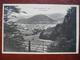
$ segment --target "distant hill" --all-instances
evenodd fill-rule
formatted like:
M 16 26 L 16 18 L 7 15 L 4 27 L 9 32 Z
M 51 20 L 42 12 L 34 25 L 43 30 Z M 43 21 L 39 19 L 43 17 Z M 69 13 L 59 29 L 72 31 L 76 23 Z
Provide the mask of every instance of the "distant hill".
M 22 18 L 24 19 L 20 19 L 16 22 L 20 23 L 27 24 L 53 24 L 57 23 L 57 21 L 52 19 L 49 17 L 45 15 L 41 15 L 43 14 L 39 15 L 36 15 L 27 19 Z
M 50 14 L 47 16 L 54 20 L 58 21 L 58 23 L 62 23 L 64 19 L 65 15 L 60 13 L 56 13 L 54 14 Z

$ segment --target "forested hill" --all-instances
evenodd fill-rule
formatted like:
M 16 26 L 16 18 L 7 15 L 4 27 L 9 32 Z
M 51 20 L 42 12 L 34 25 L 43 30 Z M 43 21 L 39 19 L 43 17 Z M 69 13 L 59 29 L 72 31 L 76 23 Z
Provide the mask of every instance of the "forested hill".
M 47 34 L 45 31 L 47 31 L 47 30 L 44 31 L 40 34 L 40 37 L 41 39 L 50 39 L 50 40 L 54 41 L 48 48 L 49 51 L 75 51 L 76 50 L 76 8 L 75 7 L 72 7 L 71 9 L 69 9 L 64 19 L 64 22 L 61 24 L 56 25 L 56 27 L 53 28 L 53 29 L 47 32 L 51 32 L 52 31 L 52 33 L 51 34 Z M 46 33 L 46 35 L 43 34 Z M 48 36 L 48 38 L 46 38 Z M 56 45 L 55 45 L 56 42 Z M 48 29 L 49 30 L 49 29 Z M 45 36 L 46 36 L 46 37 Z M 43 38 L 44 37 L 44 38 Z M 54 42 L 55 42 L 55 43 Z
M 57 22 L 57 21 L 52 19 L 49 17 L 45 15 L 41 15 L 43 14 L 39 15 L 36 15 L 31 17 L 27 19 L 20 19 L 17 21 L 18 23 L 29 24 L 53 24 Z

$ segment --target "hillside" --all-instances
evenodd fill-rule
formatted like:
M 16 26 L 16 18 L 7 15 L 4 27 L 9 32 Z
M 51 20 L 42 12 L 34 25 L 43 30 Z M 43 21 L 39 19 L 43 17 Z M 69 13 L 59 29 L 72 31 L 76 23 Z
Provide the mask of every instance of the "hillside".
M 63 22 L 65 15 L 60 13 L 55 13 L 53 14 L 49 14 L 48 17 L 49 17 L 54 20 L 55 20 L 59 23 L 63 23 Z
M 68 11 L 67 15 L 66 15 L 62 24 L 57 24 L 56 27 L 53 28 L 53 30 L 48 29 L 44 31 L 40 35 L 40 37 L 41 39 L 50 39 L 51 40 L 54 41 L 48 48 L 48 51 L 50 51 L 51 52 L 52 51 L 52 52 L 55 52 L 56 51 L 56 52 L 59 51 L 59 52 L 61 51 L 62 53 L 64 50 L 65 52 L 75 52 L 76 51 L 76 8 L 75 7 L 72 7 L 71 9 L 69 9 L 69 11 Z M 48 38 L 45 37 L 45 36 L 48 36 Z M 51 34 L 50 32 L 52 32 Z M 49 31 L 48 31 L 49 30 Z M 46 34 L 45 33 L 46 33 Z M 50 34 L 49 33 L 50 33 Z
M 53 24 L 57 22 L 57 21 L 52 19 L 49 17 L 45 15 L 41 15 L 43 14 L 40 15 L 36 15 L 31 17 L 27 19 L 22 18 L 24 19 L 20 19 L 16 22 L 18 23 L 29 24 Z

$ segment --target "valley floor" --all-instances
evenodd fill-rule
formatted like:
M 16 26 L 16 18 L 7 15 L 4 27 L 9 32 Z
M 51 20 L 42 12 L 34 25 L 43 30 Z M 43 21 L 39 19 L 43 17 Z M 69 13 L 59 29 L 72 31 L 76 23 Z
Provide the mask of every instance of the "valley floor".
M 24 36 L 25 42 L 24 43 L 25 47 L 25 51 L 26 51 L 35 52 L 33 51 L 38 52 L 47 52 L 47 47 L 54 41 L 41 39 L 39 37 L 40 33 L 37 33 L 39 34 L 28 36 Z

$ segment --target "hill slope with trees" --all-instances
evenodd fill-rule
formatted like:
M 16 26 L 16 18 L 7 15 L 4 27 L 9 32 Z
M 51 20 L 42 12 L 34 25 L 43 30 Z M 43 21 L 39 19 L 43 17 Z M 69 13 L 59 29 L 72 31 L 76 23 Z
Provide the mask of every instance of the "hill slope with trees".
M 54 27 L 51 31 L 50 28 L 48 32 L 47 30 L 45 31 L 43 31 L 40 35 L 39 37 L 42 39 L 49 39 L 53 41 L 53 44 L 52 42 L 50 46 L 48 46 L 48 51 L 52 52 L 50 51 L 55 52 L 60 52 L 61 50 L 61 52 L 65 51 L 66 52 L 71 52 L 69 51 L 74 52 L 76 51 L 76 8 L 75 7 L 71 7 L 73 8 L 69 9 L 64 19 L 64 22 L 61 24 L 56 25 L 56 27 Z M 47 33 L 46 35 L 43 34 L 47 31 Z M 48 35 L 49 32 L 53 32 L 49 34 Z M 48 36 L 48 38 L 44 37 L 47 36 Z

